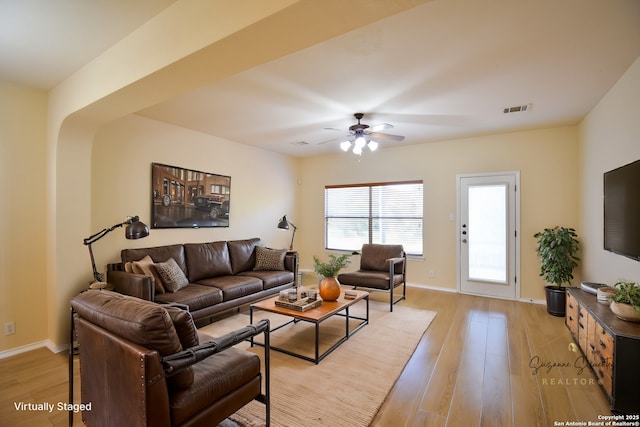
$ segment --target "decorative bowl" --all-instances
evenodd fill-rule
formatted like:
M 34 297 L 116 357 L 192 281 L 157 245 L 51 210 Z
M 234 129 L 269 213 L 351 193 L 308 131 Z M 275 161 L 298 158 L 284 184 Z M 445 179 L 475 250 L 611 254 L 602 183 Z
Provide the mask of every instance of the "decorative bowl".
M 612 312 L 619 318 L 626 321 L 636 322 L 640 322 L 640 313 L 638 313 L 632 305 L 623 303 L 611 302 L 610 307 Z

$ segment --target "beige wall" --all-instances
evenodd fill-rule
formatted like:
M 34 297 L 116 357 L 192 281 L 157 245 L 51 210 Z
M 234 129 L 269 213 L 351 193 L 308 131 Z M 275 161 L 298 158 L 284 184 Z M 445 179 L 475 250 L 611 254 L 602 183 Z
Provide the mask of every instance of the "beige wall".
M 86 286 L 86 273 L 84 265 L 79 263 L 86 251 L 78 242 L 103 224 L 95 224 L 93 220 L 91 186 L 91 152 L 96 130 L 101 126 L 172 97 L 335 36 L 386 16 L 414 6 L 428 0 L 397 0 L 383 7 L 352 2 L 338 2 L 286 0 L 248 0 L 243 2 L 179 0 L 71 76 L 50 92 L 47 125 L 47 176 L 46 201 L 48 338 L 56 344 L 64 344 L 67 340 L 69 298 Z M 335 21 L 335 16 L 351 16 L 348 20 Z M 312 21 L 316 24 L 311 26 L 305 24 Z
M 521 174 L 521 298 L 526 299 L 544 299 L 543 282 L 538 276 L 539 265 L 535 253 L 534 232 L 553 225 L 578 226 L 578 143 L 576 127 L 571 126 L 422 144 L 391 147 L 387 143 L 374 154 L 359 156 L 344 153 L 303 159 L 300 163 L 300 194 L 296 216 L 290 219 L 300 227 L 296 248 L 302 252 L 301 268 L 312 268 L 312 255 L 323 255 L 324 236 L 323 213 L 323 191 L 324 185 L 422 179 L 424 183 L 424 259 L 410 260 L 408 267 L 408 279 L 412 283 L 451 289 L 456 289 L 456 223 L 449 220 L 449 214 L 456 214 L 456 174 L 519 170 Z M 429 278 L 429 270 L 435 272 L 435 277 Z
M 47 96 L 45 92 L 0 81 L 0 192 L 2 199 L 0 203 L 0 324 L 11 321 L 15 322 L 16 334 L 7 336 L 0 332 L 0 351 L 43 341 L 47 338 L 46 276 L 45 271 L 46 236 L 45 221 L 46 210 L 45 201 L 45 144 Z
M 91 223 L 95 232 L 125 220 L 127 215 L 139 215 L 146 224 L 151 225 L 151 162 L 157 162 L 207 172 L 231 176 L 231 214 L 229 228 L 173 229 L 151 229 L 149 237 L 138 240 L 126 240 L 122 229 L 115 230 L 93 246 L 96 261 L 102 269 L 106 263 L 119 261 L 121 248 L 145 247 L 184 242 L 199 242 L 260 237 L 267 246 L 282 248 L 288 247 L 289 235 L 278 230 L 276 224 L 283 214 L 294 211 L 295 201 L 295 160 L 286 156 L 262 150 L 137 116 L 131 115 L 101 128 L 96 135 L 92 153 L 91 168 Z M 91 279 L 89 256 L 85 253 L 86 278 Z
M 580 126 L 581 150 L 581 179 L 582 195 L 580 208 L 582 228 L 584 232 L 583 255 L 582 267 L 584 279 L 589 281 L 612 284 L 619 280 L 640 281 L 640 262 L 636 261 L 603 250 L 603 173 L 636 160 L 640 159 L 640 109 L 637 104 L 640 97 L 640 57 L 591 112 Z

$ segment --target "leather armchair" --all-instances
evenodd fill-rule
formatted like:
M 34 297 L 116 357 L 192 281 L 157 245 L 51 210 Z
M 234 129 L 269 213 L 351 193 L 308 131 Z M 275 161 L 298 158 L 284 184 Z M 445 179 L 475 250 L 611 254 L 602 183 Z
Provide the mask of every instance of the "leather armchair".
M 266 426 L 270 425 L 269 378 L 269 321 L 262 321 L 217 338 L 213 338 L 198 333 L 190 313 L 178 307 L 158 304 L 108 291 L 88 290 L 71 299 L 72 318 L 79 349 L 82 410 L 83 421 L 90 426 L 215 426 L 254 399 L 265 404 Z M 259 334 L 265 334 L 264 392 L 260 358 L 256 355 L 232 346 Z M 70 388 L 70 401 L 74 394 Z M 74 384 L 71 376 L 70 387 Z
M 364 244 L 361 252 L 360 269 L 354 272 L 346 272 L 338 275 L 338 281 L 343 285 L 354 286 L 354 289 L 359 287 L 370 288 L 377 290 L 388 291 L 390 296 L 390 311 L 393 311 L 393 305 L 398 302 L 406 298 L 406 254 L 402 245 L 374 244 Z M 402 295 L 394 299 L 394 289 L 402 285 Z

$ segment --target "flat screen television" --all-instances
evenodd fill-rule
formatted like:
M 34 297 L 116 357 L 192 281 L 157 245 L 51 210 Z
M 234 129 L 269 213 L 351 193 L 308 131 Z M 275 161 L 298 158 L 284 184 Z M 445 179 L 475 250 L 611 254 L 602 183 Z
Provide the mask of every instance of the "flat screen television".
M 636 260 L 640 261 L 640 160 L 634 162 L 604 173 L 604 249 Z

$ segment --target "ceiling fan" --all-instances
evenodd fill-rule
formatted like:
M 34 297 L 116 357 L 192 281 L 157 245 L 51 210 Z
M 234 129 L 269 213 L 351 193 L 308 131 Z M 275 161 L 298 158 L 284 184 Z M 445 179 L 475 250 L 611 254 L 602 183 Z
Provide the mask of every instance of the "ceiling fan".
M 346 152 L 353 146 L 353 154 L 362 155 L 362 151 L 365 146 L 374 151 L 378 148 L 379 142 L 389 141 L 400 142 L 404 140 L 405 136 L 382 133 L 378 132 L 381 130 L 392 128 L 391 124 L 385 123 L 371 127 L 360 122 L 364 115 L 363 113 L 355 113 L 354 116 L 359 122 L 349 127 L 349 135 L 340 142 L 341 149 Z M 335 140 L 335 139 L 323 142 L 325 143 Z

